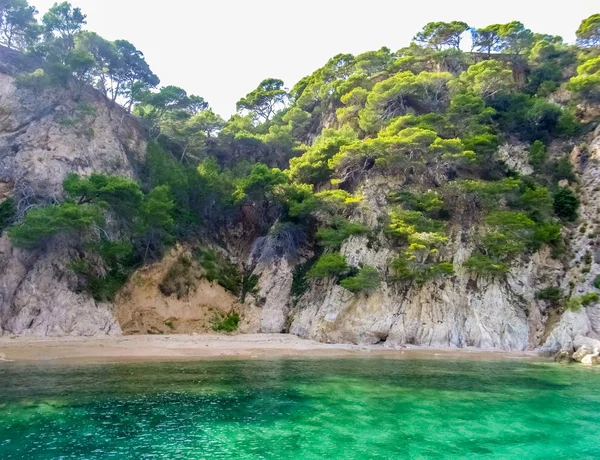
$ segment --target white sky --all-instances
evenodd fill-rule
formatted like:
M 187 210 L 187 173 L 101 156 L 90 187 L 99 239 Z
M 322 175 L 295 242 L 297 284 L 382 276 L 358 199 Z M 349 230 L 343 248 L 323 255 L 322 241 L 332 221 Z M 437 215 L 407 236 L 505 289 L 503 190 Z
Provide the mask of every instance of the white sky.
M 535 32 L 560 35 L 570 42 L 574 41 L 574 33 L 583 18 L 600 12 L 600 0 L 362 0 L 70 0 L 74 6 L 79 6 L 88 17 L 87 28 L 110 40 L 127 39 L 143 52 L 153 71 L 160 77 L 162 85 L 178 85 L 189 93 L 203 96 L 215 111 L 226 117 L 235 111 L 235 103 L 258 85 L 261 80 L 268 77 L 281 78 L 290 88 L 301 78 L 319 68 L 331 57 L 341 52 L 356 54 L 386 46 L 394 51 L 409 44 L 411 39 L 427 22 L 461 20 L 474 27 L 519 20 Z M 56 0 L 28 0 L 43 14 Z

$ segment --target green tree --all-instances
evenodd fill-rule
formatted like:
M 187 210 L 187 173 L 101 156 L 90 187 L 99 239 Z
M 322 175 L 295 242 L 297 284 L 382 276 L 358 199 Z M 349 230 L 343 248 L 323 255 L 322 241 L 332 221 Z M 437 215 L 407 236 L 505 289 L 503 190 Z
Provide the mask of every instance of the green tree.
M 501 25 L 498 30 L 501 39 L 500 50 L 506 53 L 512 54 L 517 57 L 523 54 L 533 44 L 534 38 L 532 31 L 528 29 L 521 23 L 517 21 L 514 21 L 509 23 Z
M 342 146 L 351 144 L 357 140 L 357 135 L 352 129 L 345 127 L 338 130 L 334 129 L 324 129 L 314 143 L 307 149 L 303 155 L 290 159 L 290 174 L 293 179 L 302 183 L 319 184 L 331 178 L 331 171 L 328 166 L 328 161 L 339 151 Z
M 82 13 L 80 8 L 73 8 L 71 4 L 67 1 L 60 3 L 55 3 L 43 16 L 42 21 L 47 39 L 57 38 L 61 42 L 61 46 L 67 51 L 73 49 L 75 42 L 75 36 L 82 28 L 86 23 L 86 16 Z
M 587 47 L 595 47 L 600 46 L 600 14 L 594 14 L 583 20 L 576 32 L 577 42 L 580 46 Z
M 262 81 L 257 88 L 238 101 L 236 105 L 238 112 L 245 112 L 251 113 L 255 120 L 262 121 L 267 121 L 271 119 L 278 110 L 284 107 L 288 98 L 288 94 L 283 88 L 284 84 L 282 80 L 269 78 Z
M 566 187 L 559 187 L 559 189 L 554 193 L 553 202 L 554 211 L 558 217 L 565 219 L 569 221 L 573 221 L 577 219 L 578 214 L 579 200 L 572 190 Z
M 480 62 L 469 67 L 466 71 L 462 73 L 457 84 L 462 86 L 463 90 L 472 92 L 486 100 L 490 100 L 500 94 L 508 93 L 514 90 L 514 84 L 511 70 L 504 68 L 500 62 L 492 59 Z
M 472 41 L 472 48 L 481 53 L 486 53 L 489 57 L 493 51 L 498 51 L 502 41 L 500 33 L 501 25 L 499 24 L 495 24 L 479 29 L 471 29 Z
M 143 53 L 132 44 L 125 40 L 116 40 L 114 43 L 118 58 L 112 62 L 108 69 L 111 80 L 109 91 L 111 99 L 114 104 L 118 97 L 123 97 L 126 101 L 126 107 L 130 111 L 134 102 L 139 100 L 139 94 L 144 92 L 143 90 L 156 87 L 160 82 L 159 78 L 152 72 L 144 57 Z
M 168 186 L 159 186 L 151 190 L 146 197 L 142 205 L 136 231 L 140 243 L 143 248 L 143 259 L 145 262 L 150 254 L 156 257 L 161 254 L 165 246 L 171 242 L 173 238 L 174 221 L 172 215 L 174 207 L 174 203 Z
M 24 50 L 34 43 L 37 39 L 40 33 L 40 29 L 35 18 L 37 11 L 35 7 L 29 5 L 27 0 L 2 0 L 0 3 L 0 44 L 12 49 Z
M 460 45 L 462 34 L 468 29 L 468 25 L 466 23 L 459 21 L 453 21 L 449 22 L 431 22 L 424 26 L 423 30 L 414 37 L 414 40 L 427 46 L 439 51 L 446 47 L 460 49 Z
M 583 97 L 592 101 L 600 101 L 600 57 L 596 57 L 588 60 L 578 67 L 577 70 L 578 74 L 569 81 L 568 86 L 569 89 L 582 95 Z
M 13 244 L 18 247 L 29 248 L 34 248 L 56 234 L 68 232 L 80 232 L 99 225 L 102 219 L 101 211 L 97 206 L 90 204 L 81 205 L 68 201 L 59 204 L 34 208 L 27 212 L 21 222 L 9 228 L 8 234 Z

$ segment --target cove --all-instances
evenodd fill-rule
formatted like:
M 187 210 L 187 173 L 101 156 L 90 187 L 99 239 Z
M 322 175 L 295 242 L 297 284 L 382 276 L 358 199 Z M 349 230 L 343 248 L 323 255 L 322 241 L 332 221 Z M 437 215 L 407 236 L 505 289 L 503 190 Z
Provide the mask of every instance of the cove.
M 598 435 L 600 424 L 600 369 L 540 362 L 496 362 L 453 360 L 402 360 L 379 358 L 303 359 L 157 362 L 77 365 L 44 362 L 38 364 L 0 363 L 0 459 L 108 458 L 265 459 L 515 458 L 600 458 Z

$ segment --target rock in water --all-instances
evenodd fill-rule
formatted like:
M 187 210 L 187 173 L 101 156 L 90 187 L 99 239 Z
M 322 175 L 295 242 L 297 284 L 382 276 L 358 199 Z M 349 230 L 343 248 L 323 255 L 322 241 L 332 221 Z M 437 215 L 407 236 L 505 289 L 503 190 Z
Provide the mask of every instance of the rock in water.
M 565 364 L 571 363 L 575 361 L 574 360 L 571 354 L 568 350 L 563 349 L 558 352 L 554 357 L 554 361 L 558 363 Z

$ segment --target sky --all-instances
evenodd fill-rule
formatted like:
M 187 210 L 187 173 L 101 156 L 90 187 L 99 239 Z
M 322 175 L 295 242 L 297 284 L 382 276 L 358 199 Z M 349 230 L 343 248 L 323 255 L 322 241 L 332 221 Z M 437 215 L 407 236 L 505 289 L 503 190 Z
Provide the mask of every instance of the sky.
M 143 52 L 151 68 L 161 78 L 161 85 L 174 85 L 182 87 L 189 93 L 204 97 L 215 111 L 226 118 L 235 112 L 235 103 L 268 77 L 281 78 L 290 89 L 299 80 L 325 64 L 329 58 L 339 53 L 357 54 L 386 46 L 394 51 L 408 45 L 415 34 L 428 22 L 458 20 L 466 22 L 473 28 L 519 20 L 535 32 L 559 35 L 569 42 L 575 42 L 574 33 L 583 18 L 600 12 L 600 0 L 408 0 L 162 0 L 71 0 L 72 4 L 81 8 L 87 16 L 87 28 L 110 40 L 127 39 Z M 57 0 L 28 0 L 42 14 Z

